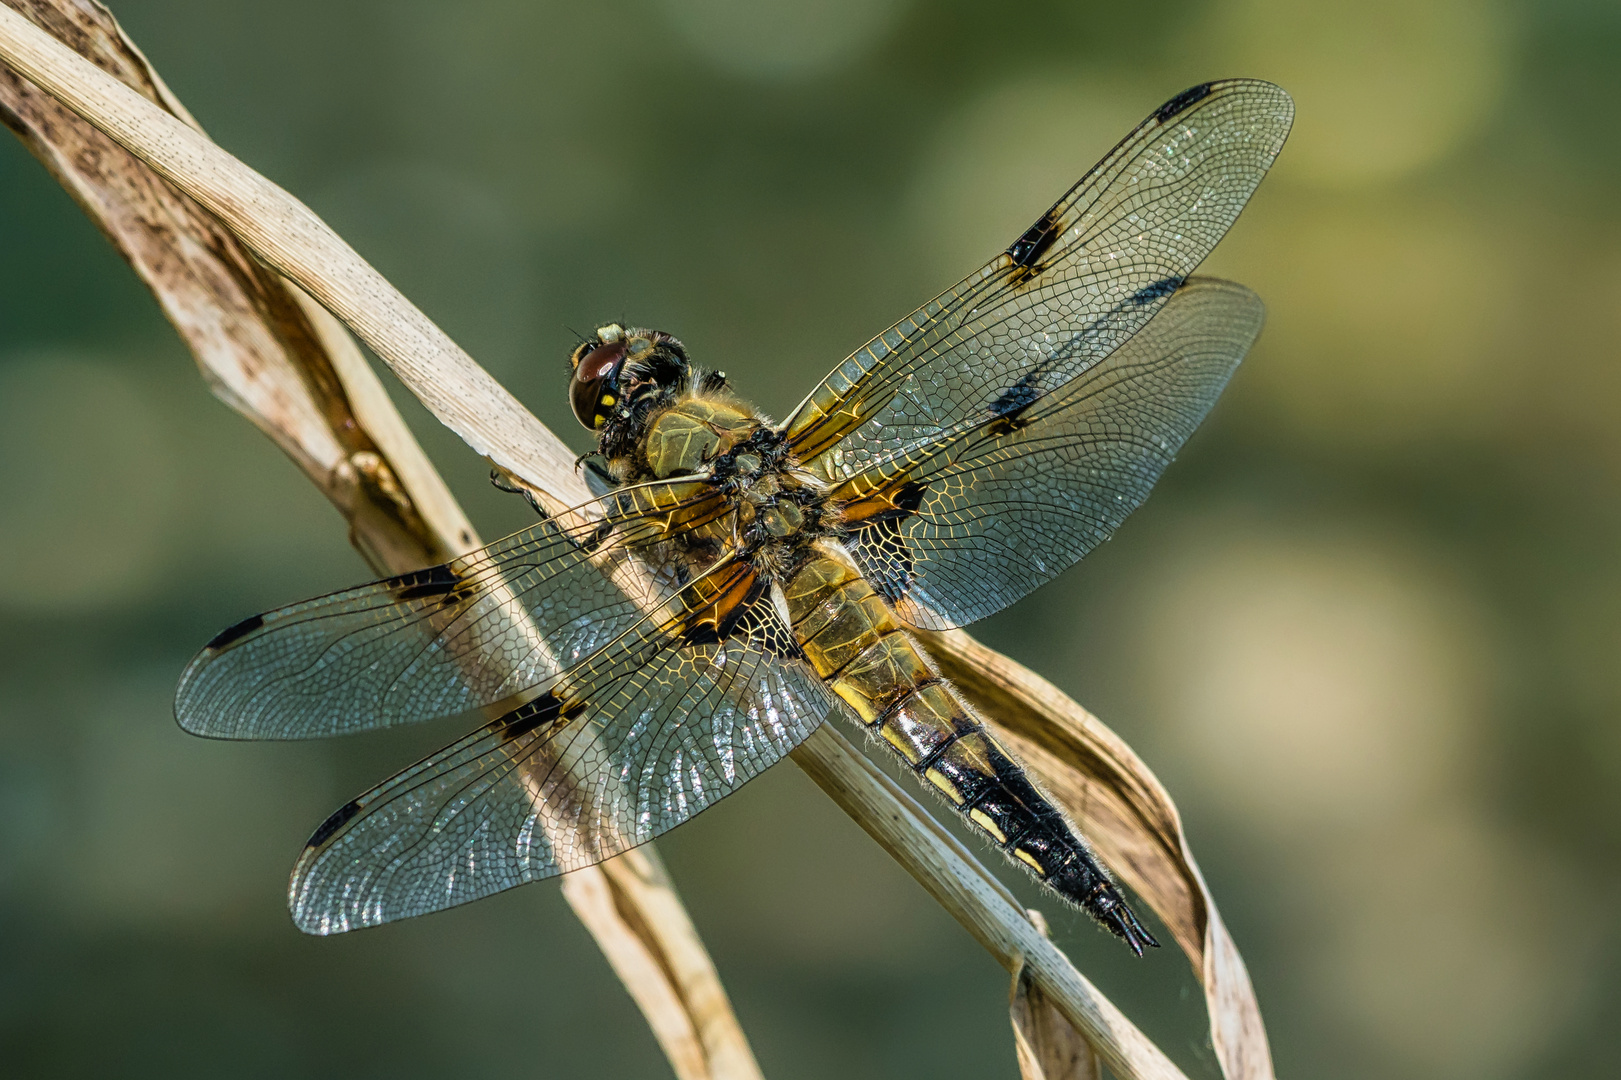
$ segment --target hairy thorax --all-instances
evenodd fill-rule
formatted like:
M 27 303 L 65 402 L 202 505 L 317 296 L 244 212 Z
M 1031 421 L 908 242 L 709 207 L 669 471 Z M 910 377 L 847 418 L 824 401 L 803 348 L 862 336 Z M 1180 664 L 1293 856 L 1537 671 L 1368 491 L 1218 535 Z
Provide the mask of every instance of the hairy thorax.
M 803 561 L 816 539 L 836 533 L 839 515 L 828 502 L 825 482 L 799 465 L 789 452 L 786 441 L 763 417 L 730 398 L 691 392 L 649 417 L 645 432 L 624 473 L 629 480 L 674 478 L 685 475 L 707 475 L 731 504 L 728 512 L 698 530 L 691 543 L 695 550 L 734 543 L 759 571 L 772 578 L 781 578 Z

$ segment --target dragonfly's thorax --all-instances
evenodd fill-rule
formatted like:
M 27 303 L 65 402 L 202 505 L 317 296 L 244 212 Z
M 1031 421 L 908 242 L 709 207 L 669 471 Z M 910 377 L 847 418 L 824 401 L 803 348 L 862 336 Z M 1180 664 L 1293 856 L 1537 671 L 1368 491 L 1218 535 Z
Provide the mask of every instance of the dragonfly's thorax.
M 623 484 L 697 476 L 707 478 L 730 505 L 727 512 L 689 535 L 687 542 L 700 565 L 707 553 L 731 546 L 768 576 L 781 577 L 801 562 L 811 542 L 836 530 L 839 515 L 828 505 L 827 486 L 817 475 L 801 467 L 782 432 L 756 411 L 731 397 L 721 385 L 706 387 L 701 379 L 696 386 L 683 386 L 647 413 L 620 453 L 609 455 L 610 441 L 605 435 L 598 442 L 613 474 Z

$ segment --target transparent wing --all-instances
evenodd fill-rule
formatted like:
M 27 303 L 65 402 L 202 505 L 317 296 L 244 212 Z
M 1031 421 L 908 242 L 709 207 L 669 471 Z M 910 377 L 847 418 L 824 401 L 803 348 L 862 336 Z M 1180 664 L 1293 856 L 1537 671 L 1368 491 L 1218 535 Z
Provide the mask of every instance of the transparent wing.
M 549 692 L 396 776 L 341 809 L 316 831 L 294 871 L 288 896 L 294 920 L 307 933 L 328 934 L 414 916 L 471 901 L 504 889 L 587 866 L 650 840 L 736 790 L 799 744 L 835 705 L 803 657 L 750 569 L 736 569 L 715 587 L 721 598 L 708 615 L 642 623 L 613 645 L 564 673 Z
M 711 520 L 725 509 L 724 500 L 705 482 L 691 481 L 617 490 L 561 520 L 549 519 L 448 564 L 354 588 L 250 618 L 218 635 L 188 666 L 177 689 L 176 717 L 186 730 L 213 738 L 294 739 L 323 737 L 514 705 L 517 698 L 612 640 L 686 583 L 679 567 L 658 562 L 656 541 Z
M 1126 341 L 1147 323 L 1229 229 L 1279 152 L 1293 120 L 1292 99 L 1279 87 L 1255 80 L 1232 80 L 1196 86 L 1168 102 L 1134 130 L 1009 248 L 991 262 L 858 350 L 820 384 L 784 424 L 800 458 L 837 483 L 883 459 L 988 416 L 1011 415 L 1061 387 Z
M 842 494 L 862 493 L 846 509 L 851 529 L 846 542 L 860 569 L 908 623 L 931 630 L 961 626 L 996 612 L 1058 575 L 1107 538 L 1145 498 L 1165 467 L 1202 420 L 1261 329 L 1265 312 L 1259 299 L 1242 285 L 1195 277 L 1180 287 L 1145 329 L 1061 390 L 1043 397 L 1013 419 L 994 419 L 876 467 L 849 480 Z

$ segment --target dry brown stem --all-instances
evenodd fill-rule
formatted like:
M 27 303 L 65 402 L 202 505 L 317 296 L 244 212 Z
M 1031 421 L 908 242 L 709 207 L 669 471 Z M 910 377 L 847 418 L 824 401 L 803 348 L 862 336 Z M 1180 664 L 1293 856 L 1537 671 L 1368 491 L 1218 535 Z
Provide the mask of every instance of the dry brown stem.
M 1063 1017 L 1021 964 L 1013 971 L 1010 989 L 1010 1017 L 1015 1035 L 1015 1044 L 1022 1080 L 1102 1080 L 1102 1064 L 1090 1046 Z M 1046 935 L 1046 923 L 1040 912 L 1032 909 L 1027 912 L 1032 922 Z
M 154 173 L 151 168 L 9 68 L 0 65 L 0 119 L 13 129 L 81 205 L 145 281 L 189 347 L 213 392 L 270 436 L 328 497 L 349 523 L 351 540 L 378 573 L 400 573 L 425 567 L 478 547 L 478 537 L 344 328 L 299 289 L 257 261 L 215 217 Z M 761 1075 L 707 952 L 651 845 L 567 878 L 564 894 L 637 1001 L 680 1080 L 756 1080 Z M 188 124 L 194 121 L 103 7 L 87 0 L 5 0 L 141 94 Z
M 795 761 L 917 880 L 1010 972 L 1022 971 L 1066 1020 L 1082 1033 L 1111 1071 L 1123 1080 L 1185 1080 L 1184 1073 L 1070 963 L 1029 918 L 1008 890 L 910 796 L 859 752 L 830 724 L 825 724 L 792 753 Z
M 0 7 L 0 56 L 212 213 L 259 260 L 304 288 L 351 327 L 437 416 L 481 453 L 534 487 L 548 507 L 560 511 L 587 499 L 567 448 L 301 203 L 215 146 L 199 132 L 89 65 L 4 7 Z M 1164 919 L 1204 979 L 1218 1057 L 1229 1080 L 1269 1080 L 1271 1063 L 1249 979 L 1188 851 L 1174 806 L 1144 764 L 1109 730 L 1045 681 L 958 631 L 927 641 L 937 661 L 1008 740 L 1109 861 Z M 974 936 L 1082 1032 L 1115 1074 L 1123 1078 L 1181 1076 L 1174 1066 L 1052 946 L 990 874 L 910 799 L 826 725 L 794 755 L 796 761 L 925 885 Z

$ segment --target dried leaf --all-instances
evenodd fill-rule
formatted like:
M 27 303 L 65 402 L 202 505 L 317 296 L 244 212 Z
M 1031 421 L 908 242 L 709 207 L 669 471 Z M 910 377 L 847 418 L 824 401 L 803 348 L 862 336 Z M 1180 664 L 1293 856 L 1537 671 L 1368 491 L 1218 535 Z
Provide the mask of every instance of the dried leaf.
M 90 64 L 7 6 L 0 6 L 0 35 L 5 63 L 80 116 L 96 118 L 95 126 L 216 217 L 262 263 L 291 279 L 341 320 L 383 359 L 439 420 L 496 464 L 557 494 L 558 489 L 541 478 L 563 478 L 561 511 L 587 498 L 584 483 L 572 473 L 573 454 L 494 379 L 300 201 L 232 157 L 187 122 L 166 111 L 110 73 Z M 54 12 L 95 9 L 87 0 L 75 0 L 70 6 L 41 5 Z M 27 0 L 30 9 L 42 0 Z
M 592 932 L 641 1009 L 680 1080 L 706 1080 L 720 1077 L 753 1080 L 761 1075 L 710 958 L 678 898 L 664 866 L 650 844 L 603 863 L 599 873 L 575 872 L 563 878 L 563 891 Z M 650 915 L 657 924 L 646 925 Z
M 215 394 L 266 432 L 326 494 L 350 523 L 351 540 L 379 573 L 401 573 L 430 565 L 478 546 L 478 537 L 348 334 L 325 309 L 255 258 L 218 219 L 153 172 L 150 167 L 12 70 L 0 64 L 0 117 L 63 184 L 146 282 L 192 351 Z M 650 847 L 568 877 L 564 892 L 646 1015 L 681 1080 L 756 1080 L 761 1075 L 705 948 Z M 188 125 L 195 123 L 103 6 L 88 0 L 3 0 Z
M 1019 906 L 1013 895 L 907 793 L 848 742 L 832 724 L 824 724 L 793 753 L 794 760 L 917 880 L 1010 972 L 1022 972 L 1069 1025 L 1083 1036 L 1114 1075 L 1129 1080 L 1187 1080 L 1174 1064 L 1069 962 Z
M 1010 993 L 1010 1017 L 1014 1032 L 1016 1052 L 1023 1080 L 1102 1080 L 1102 1064 L 1085 1039 L 1048 999 L 1044 991 L 1029 976 L 1021 959 L 1013 972 Z M 1039 912 L 1031 909 L 1028 913 L 1032 922 L 1045 936 L 1047 932 L 1045 921 Z
M 1107 865 L 1155 910 L 1182 948 L 1204 984 L 1213 1047 L 1227 1080 L 1272 1080 L 1272 1060 L 1259 1008 L 1244 962 L 1220 918 L 1183 833 L 1177 808 L 1151 771 L 1117 735 L 1046 680 L 959 630 L 919 635 L 932 658 L 1032 772 L 1051 797 L 1070 815 Z
M 117 144 L 11 70 L 0 67 L 0 117 L 63 184 L 145 281 L 189 346 L 215 395 L 256 422 L 319 486 L 351 523 L 357 542 L 383 564 L 432 564 L 472 546 L 472 529 L 393 410 L 360 421 L 353 397 L 384 394 L 347 333 L 297 289 L 256 261 L 216 219 Z M 188 123 L 193 122 L 103 7 L 88 0 L 6 0 L 112 74 Z M 413 482 L 402 488 L 402 472 Z

